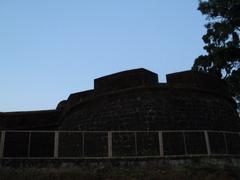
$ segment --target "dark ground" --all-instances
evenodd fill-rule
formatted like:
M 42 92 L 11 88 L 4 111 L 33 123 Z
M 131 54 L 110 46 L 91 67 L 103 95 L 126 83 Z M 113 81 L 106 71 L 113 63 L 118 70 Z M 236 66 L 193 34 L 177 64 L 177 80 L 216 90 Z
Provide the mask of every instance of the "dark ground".
M 98 169 L 70 168 L 21 168 L 0 168 L 0 180 L 80 180 L 95 180 L 93 179 L 102 180 L 120 180 L 124 179 L 129 180 L 188 180 L 240 180 L 240 168 L 228 167 L 217 168 L 205 166 L 206 167 L 180 167 L 148 168 L 113 168 L 103 168 L 99 167 Z

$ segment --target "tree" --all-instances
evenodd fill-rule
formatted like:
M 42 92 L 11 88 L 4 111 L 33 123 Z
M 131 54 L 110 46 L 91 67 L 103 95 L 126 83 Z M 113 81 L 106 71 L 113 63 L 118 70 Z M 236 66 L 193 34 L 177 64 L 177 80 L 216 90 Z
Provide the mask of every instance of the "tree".
M 238 104 L 238 110 L 240 110 L 240 37 L 240 0 L 200 0 L 198 10 L 200 10 L 203 15 L 205 15 L 208 22 L 205 26 L 207 30 L 206 34 L 202 38 L 205 44 L 204 48 L 207 53 L 198 57 L 195 61 L 193 66 L 193 70 L 202 71 L 213 74 L 225 80 L 229 85 L 229 89 L 232 95 Z

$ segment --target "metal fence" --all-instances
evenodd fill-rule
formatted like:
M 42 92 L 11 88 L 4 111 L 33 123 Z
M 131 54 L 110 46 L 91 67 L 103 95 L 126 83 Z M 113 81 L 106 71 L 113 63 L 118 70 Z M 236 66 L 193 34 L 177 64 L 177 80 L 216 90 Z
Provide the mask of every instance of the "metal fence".
M 179 130 L 175 131 L 1 131 L 0 136 L 0 159 L 11 158 L 17 159 L 20 158 L 28 159 L 26 158 L 37 158 L 41 159 L 48 158 L 56 159 L 99 158 L 105 158 L 150 157 L 186 156 L 193 156 L 228 155 L 240 155 L 240 134 L 237 132 L 215 131 L 204 131 L 198 130 L 194 131 Z

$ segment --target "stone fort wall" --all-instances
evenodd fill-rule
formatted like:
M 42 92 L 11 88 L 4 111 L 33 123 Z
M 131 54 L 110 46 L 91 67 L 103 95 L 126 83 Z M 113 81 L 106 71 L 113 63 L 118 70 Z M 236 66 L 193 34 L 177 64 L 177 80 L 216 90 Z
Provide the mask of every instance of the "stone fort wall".
M 54 158 L 69 157 L 73 158 L 94 157 L 157 156 L 170 155 L 191 155 L 196 154 L 207 155 L 216 154 L 227 155 L 232 154 L 236 155 L 240 154 L 239 118 L 236 111 L 236 105 L 229 93 L 226 84 L 221 80 L 203 73 L 189 71 L 171 74 L 167 75 L 167 83 L 159 83 L 157 74 L 144 69 L 137 69 L 114 74 L 94 80 L 94 89 L 88 91 L 71 94 L 68 99 L 60 102 L 55 110 L 27 112 L 22 112 L 0 113 L 0 159 L 3 157 L 23 157 L 27 158 L 32 157 L 50 157 Z
M 157 74 L 151 72 L 143 69 L 128 71 L 100 78 L 95 80 L 95 89 L 88 91 L 71 95 L 68 100 L 61 104 L 61 108 L 63 112 L 61 119 L 60 130 L 116 130 L 175 130 L 180 129 L 191 130 L 226 130 L 235 131 L 239 129 L 238 126 L 239 120 L 236 111 L 236 106 L 229 94 L 226 85 L 220 80 L 205 74 L 189 71 L 167 75 L 167 83 L 159 83 Z
M 59 103 L 56 109 L 44 111 L 20 112 L 0 113 L 0 129 L 5 130 L 15 129 L 22 130 L 78 130 L 82 131 L 101 130 L 111 131 L 112 130 L 172 130 L 180 129 L 183 130 L 224 130 L 235 131 L 239 130 L 239 118 L 236 111 L 236 105 L 228 92 L 226 84 L 221 80 L 203 73 L 188 71 L 177 73 L 167 75 L 167 83 L 159 83 L 157 74 L 145 69 L 134 69 L 95 79 L 94 84 L 94 89 L 82 92 L 71 94 L 68 99 Z

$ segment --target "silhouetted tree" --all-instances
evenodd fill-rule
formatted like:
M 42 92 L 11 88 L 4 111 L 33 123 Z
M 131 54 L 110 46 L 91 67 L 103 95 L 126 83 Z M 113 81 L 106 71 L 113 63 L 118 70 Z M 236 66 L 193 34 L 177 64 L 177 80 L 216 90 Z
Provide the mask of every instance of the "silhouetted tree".
M 208 22 L 205 26 L 207 28 L 207 32 L 202 38 L 205 44 L 204 48 L 207 53 L 198 57 L 195 61 L 193 66 L 193 70 L 203 71 L 214 74 L 223 79 L 229 84 L 230 91 L 238 104 L 238 110 L 240 110 L 240 38 L 239 40 L 240 32 L 240 0 L 200 0 L 198 10 L 200 10 L 203 15 L 205 15 Z

